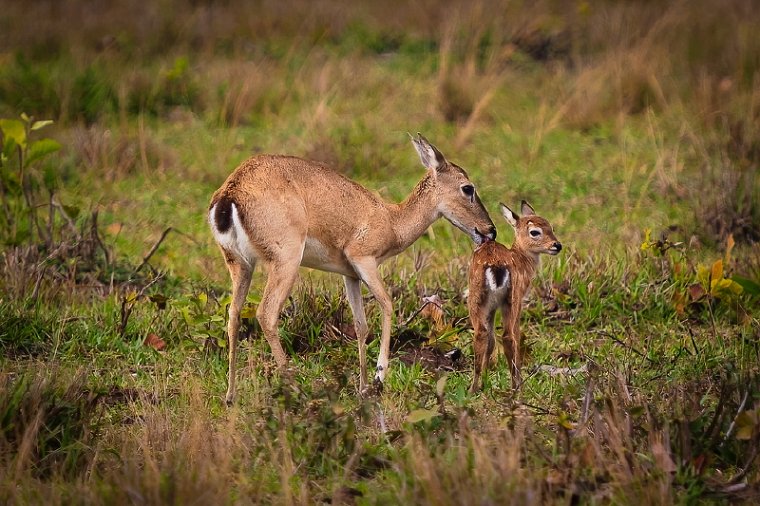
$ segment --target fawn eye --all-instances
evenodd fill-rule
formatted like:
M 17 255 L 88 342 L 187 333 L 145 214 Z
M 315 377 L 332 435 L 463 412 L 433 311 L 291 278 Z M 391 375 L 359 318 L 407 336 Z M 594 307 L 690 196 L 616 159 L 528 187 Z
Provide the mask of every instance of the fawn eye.
M 471 198 L 474 194 L 474 187 L 471 185 L 463 185 L 461 188 L 462 193 L 466 196 Z
M 533 229 L 529 231 L 530 236 L 535 238 L 540 236 L 541 235 L 541 231 L 537 229 Z

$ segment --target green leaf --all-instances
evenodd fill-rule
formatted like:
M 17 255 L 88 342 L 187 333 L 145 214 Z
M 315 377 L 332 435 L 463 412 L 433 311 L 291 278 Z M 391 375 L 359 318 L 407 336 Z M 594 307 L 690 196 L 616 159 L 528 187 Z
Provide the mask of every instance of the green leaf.
M 719 280 L 713 280 L 710 294 L 717 298 L 729 298 L 741 294 L 742 290 L 743 290 L 741 286 L 730 279 L 722 278 Z
M 714 284 L 716 280 L 723 280 L 723 263 L 722 258 L 714 262 L 711 269 L 711 279 Z
M 414 424 L 434 418 L 441 414 L 437 411 L 426 409 L 417 409 L 410 412 L 405 421 L 408 423 Z
M 751 438 L 757 426 L 757 413 L 750 411 L 743 411 L 737 416 L 736 421 L 737 430 L 736 434 L 736 438 L 740 440 L 747 440 Z
M 240 313 L 241 318 L 248 319 L 255 318 L 257 309 L 257 305 L 246 303 L 243 307 Z
M 32 131 L 36 131 L 55 122 L 52 120 L 39 120 L 41 121 L 36 121 L 32 124 L 31 129 Z
M 9 160 L 14 154 L 17 145 L 14 139 L 10 138 L 5 138 L 4 144 L 2 147 L 2 164 L 4 167 Z
M 747 426 L 743 426 L 739 428 L 736 432 L 736 439 L 741 440 L 750 440 L 754 431 L 754 426 Z
M 46 189 L 52 192 L 56 190 L 57 184 L 57 179 L 54 167 L 49 165 L 44 168 L 43 173 L 43 181 Z
M 700 264 L 697 268 L 697 279 L 704 288 L 709 288 L 710 276 L 710 270 L 707 266 Z
M 731 277 L 731 280 L 737 284 L 742 287 L 745 292 L 753 296 L 757 296 L 760 295 L 760 284 L 757 282 L 750 279 L 735 275 Z
M 15 143 L 23 148 L 26 146 L 26 129 L 22 121 L 10 119 L 0 119 L 0 130 L 2 130 L 6 144 L 9 140 L 13 140 Z
M 61 149 L 61 144 L 52 139 L 46 138 L 45 139 L 41 139 L 31 144 L 26 162 L 27 165 Z
M 563 411 L 559 415 L 557 421 L 558 425 L 562 427 L 567 430 L 573 430 L 575 427 L 575 425 L 570 418 L 569 414 Z

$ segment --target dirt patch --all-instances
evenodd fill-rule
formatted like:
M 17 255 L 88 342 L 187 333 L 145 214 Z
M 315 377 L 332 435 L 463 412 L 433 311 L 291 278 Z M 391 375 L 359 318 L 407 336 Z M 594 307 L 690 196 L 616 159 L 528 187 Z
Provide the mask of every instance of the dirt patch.
M 427 370 L 439 372 L 442 371 L 461 371 L 469 368 L 468 364 L 464 357 L 463 353 L 457 348 L 445 352 L 437 348 L 429 346 L 424 346 L 420 348 L 410 348 L 400 351 L 395 354 L 401 362 L 407 365 L 418 363 Z

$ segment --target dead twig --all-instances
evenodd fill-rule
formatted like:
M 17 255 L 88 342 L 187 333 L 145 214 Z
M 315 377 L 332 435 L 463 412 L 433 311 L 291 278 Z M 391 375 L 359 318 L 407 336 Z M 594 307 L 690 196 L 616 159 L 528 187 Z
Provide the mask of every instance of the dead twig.
M 173 227 L 167 227 L 163 232 L 157 242 L 153 245 L 149 251 L 144 257 L 142 262 L 135 271 L 135 273 L 139 272 L 148 262 L 153 255 L 157 250 L 170 232 L 173 232 L 182 236 L 188 239 L 195 244 L 198 242 L 190 236 Z
M 148 262 L 152 256 L 157 250 L 170 232 L 175 229 L 172 227 L 168 227 L 163 232 L 158 240 L 144 257 L 142 262 L 137 268 L 134 272 L 139 272 Z
M 442 305 L 432 300 L 425 300 L 425 302 L 405 321 L 401 327 L 407 327 L 426 307 L 431 304 L 436 306 L 442 310 Z
M 618 344 L 631 351 L 635 354 L 646 360 L 651 364 L 655 364 L 655 361 L 650 358 L 633 346 L 621 340 L 609 332 L 602 330 L 598 330 L 595 332 L 609 338 Z
M 38 297 L 39 292 L 41 284 L 47 269 L 47 265 L 43 265 L 42 269 L 38 273 L 38 274 L 33 291 L 31 299 L 35 302 Z
M 595 386 L 594 376 L 590 376 L 588 381 L 586 390 L 584 398 L 584 401 L 580 418 L 579 427 L 585 426 L 589 415 L 591 404 L 593 400 L 593 394 Z
M 726 442 L 731 435 L 735 427 L 737 419 L 738 419 L 739 415 L 743 412 L 747 402 L 749 394 L 749 390 L 747 390 L 744 395 L 736 414 L 734 418 L 729 426 L 728 430 L 727 430 L 723 440 L 720 445 L 721 448 Z
M 742 470 L 728 482 L 728 486 L 734 486 L 744 479 L 751 467 L 758 454 L 758 445 L 754 444 L 751 451 L 749 456 Z
M 164 273 L 159 273 L 156 277 L 144 286 L 140 291 L 135 294 L 132 292 L 128 294 L 124 294 L 122 298 L 120 314 L 121 318 L 120 317 L 119 335 L 124 338 L 128 321 L 135 304 L 144 294 L 150 287 L 163 278 Z
M 55 200 L 51 199 L 51 204 L 58 212 L 64 219 L 64 220 L 73 233 L 78 240 L 79 238 L 79 234 L 77 229 L 73 221 L 69 216 L 61 204 Z
M 106 269 L 110 264 L 110 255 L 108 250 L 105 246 L 100 238 L 98 230 L 98 212 L 96 209 L 92 214 L 91 232 L 91 236 L 96 246 L 100 248 L 103 252 L 106 264 Z

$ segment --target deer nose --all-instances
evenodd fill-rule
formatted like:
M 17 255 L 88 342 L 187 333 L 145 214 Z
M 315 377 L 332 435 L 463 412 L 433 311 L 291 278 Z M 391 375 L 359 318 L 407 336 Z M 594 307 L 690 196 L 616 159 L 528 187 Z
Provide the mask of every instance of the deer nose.
M 492 224 L 488 230 L 487 237 L 488 237 L 492 240 L 495 240 L 496 236 L 496 228 Z
M 562 246 L 560 242 L 554 242 L 552 246 L 552 248 L 556 250 L 558 252 L 562 250 Z

